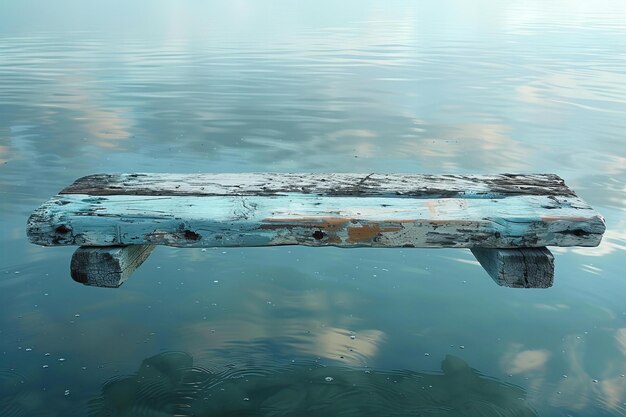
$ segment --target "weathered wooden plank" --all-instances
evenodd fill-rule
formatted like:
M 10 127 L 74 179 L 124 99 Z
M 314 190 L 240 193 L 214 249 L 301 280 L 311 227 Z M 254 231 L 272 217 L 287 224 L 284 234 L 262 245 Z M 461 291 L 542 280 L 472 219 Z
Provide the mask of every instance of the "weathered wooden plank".
M 574 192 L 567 187 L 561 178 L 553 174 L 545 174 L 453 175 L 385 174 L 343 174 L 339 173 L 321 174 L 270 173 L 222 174 L 200 173 L 196 174 L 99 174 L 80 178 L 73 184 L 63 190 L 60 194 L 117 195 L 246 196 L 275 195 L 297 193 L 336 196 L 372 196 L 430 198 L 456 197 L 471 198 L 501 198 L 520 195 L 532 195 L 574 197 Z
M 471 251 L 479 262 L 497 284 L 502 286 L 520 288 L 547 288 L 552 286 L 554 277 L 554 258 L 551 252 L 545 247 L 539 248 L 504 249 L 490 248 L 472 248 Z
M 129 278 L 134 271 L 148 258 L 155 246 L 153 245 L 132 245 L 128 246 L 96 247 L 81 247 L 76 250 L 72 257 L 70 269 L 72 278 L 77 282 L 90 286 L 105 287 L 118 287 Z
M 28 224 L 28 234 L 32 242 L 41 245 L 70 245 L 95 246 L 155 244 L 185 247 L 254 246 L 279 245 L 402 247 L 495 247 L 499 248 L 561 246 L 597 246 L 605 229 L 603 218 L 578 197 L 542 196 L 511 196 L 500 199 L 443 198 L 439 199 L 405 199 L 381 197 L 324 197 L 313 194 L 295 193 L 277 196 L 142 196 L 124 195 L 96 196 L 73 194 L 60 195 L 50 200 L 32 214 Z

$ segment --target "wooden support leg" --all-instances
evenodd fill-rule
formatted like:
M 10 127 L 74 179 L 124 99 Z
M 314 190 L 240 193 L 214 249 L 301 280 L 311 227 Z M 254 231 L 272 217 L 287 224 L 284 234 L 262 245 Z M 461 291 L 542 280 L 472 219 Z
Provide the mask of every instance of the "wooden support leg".
M 71 276 L 75 281 L 89 286 L 106 287 L 118 287 L 131 276 L 131 275 L 148 257 L 154 248 L 154 245 L 130 245 L 128 246 L 94 247 L 81 247 L 74 252 L 71 261 Z
M 503 249 L 491 248 L 472 248 L 471 250 L 476 258 L 487 272 L 498 285 L 509 287 L 522 288 L 547 288 L 552 286 L 554 274 L 554 258 L 551 252 L 545 247 L 538 248 Z

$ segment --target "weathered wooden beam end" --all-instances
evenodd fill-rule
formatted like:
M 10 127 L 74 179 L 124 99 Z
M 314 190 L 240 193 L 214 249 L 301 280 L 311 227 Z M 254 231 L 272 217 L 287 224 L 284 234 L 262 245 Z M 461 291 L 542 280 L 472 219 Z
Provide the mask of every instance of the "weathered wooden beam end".
M 496 248 L 472 248 L 471 251 L 481 265 L 498 285 L 502 286 L 518 288 L 548 288 L 552 286 L 554 277 L 554 258 L 551 252 L 545 247 L 537 248 L 502 249 Z
M 81 247 L 76 250 L 72 256 L 70 269 L 72 278 L 77 282 L 90 286 L 117 288 L 130 277 L 135 270 L 148 258 L 155 246 L 156 245 L 129 245 L 127 246 L 95 247 Z

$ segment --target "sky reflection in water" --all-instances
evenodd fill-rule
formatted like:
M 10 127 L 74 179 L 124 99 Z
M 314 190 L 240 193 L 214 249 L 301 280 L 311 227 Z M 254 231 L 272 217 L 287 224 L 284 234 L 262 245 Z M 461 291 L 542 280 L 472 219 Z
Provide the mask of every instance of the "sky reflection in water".
M 297 5 L 281 0 L 267 4 L 248 2 L 68 2 L 63 9 L 41 1 L 3 2 L 0 20 L 0 224 L 4 232 L 0 237 L 0 411 L 10 416 L 86 415 L 89 403 L 114 381 L 137 372 L 137 364 L 163 352 L 180 351 L 192 356 L 195 365 L 217 373 L 251 364 L 263 372 L 288 371 L 291 361 L 322 364 L 350 375 L 369 366 L 385 375 L 395 369 L 416 376 L 437 374 L 449 354 L 456 357 L 508 389 L 523 391 L 523 406 L 537 415 L 626 416 L 626 280 L 626 143 L 626 9 L 621 2 L 525 2 L 523 6 L 493 2 L 347 2 Z M 25 241 L 25 221 L 36 206 L 78 177 L 96 172 L 185 172 L 260 171 L 477 173 L 500 172 L 555 172 L 607 219 L 607 232 L 599 248 L 556 249 L 555 287 L 538 292 L 496 287 L 467 251 L 279 248 L 207 250 L 159 248 L 128 283 L 114 291 L 81 287 L 70 281 L 68 269 L 72 248 L 40 248 Z M 454 387 L 444 384 L 440 395 L 451 395 Z

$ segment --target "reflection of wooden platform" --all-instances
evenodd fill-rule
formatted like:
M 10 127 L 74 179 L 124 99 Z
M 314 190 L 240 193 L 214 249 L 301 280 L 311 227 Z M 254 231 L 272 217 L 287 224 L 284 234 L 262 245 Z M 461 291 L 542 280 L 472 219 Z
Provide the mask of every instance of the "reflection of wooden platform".
M 81 178 L 37 209 L 28 220 L 28 236 L 33 243 L 43 245 L 75 245 L 102 249 L 81 249 L 73 256 L 73 278 L 90 285 L 118 286 L 148 256 L 153 245 L 184 247 L 227 247 L 291 245 L 355 247 L 391 247 L 472 248 L 477 259 L 500 285 L 530 287 L 551 285 L 553 274 L 553 257 L 544 246 L 598 246 L 605 228 L 603 218 L 568 188 L 557 175 L 435 175 L 331 174 L 265 174 L 127 174 L 95 175 Z

